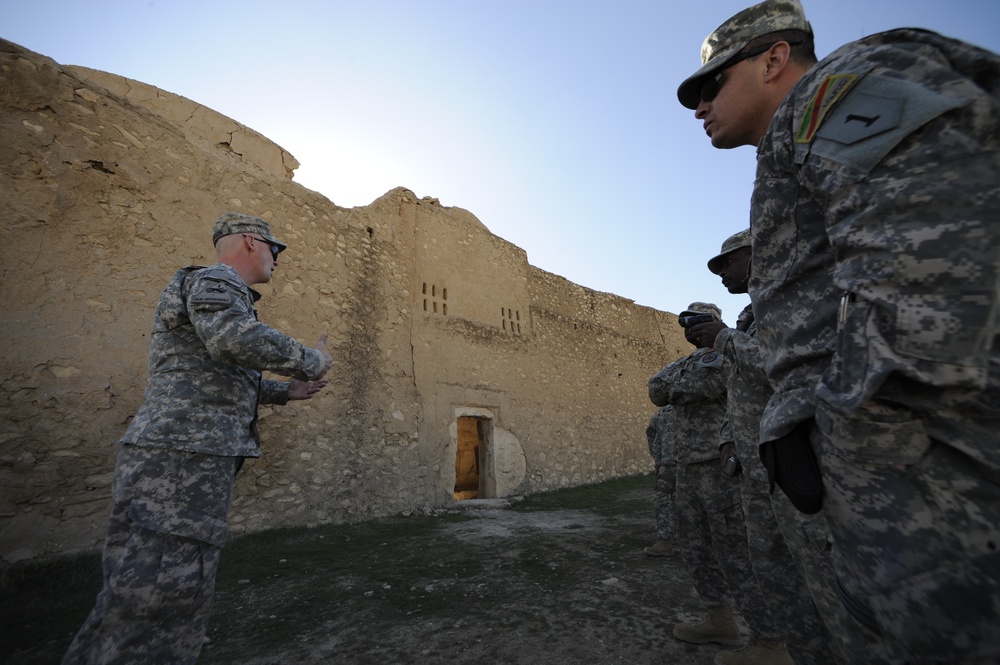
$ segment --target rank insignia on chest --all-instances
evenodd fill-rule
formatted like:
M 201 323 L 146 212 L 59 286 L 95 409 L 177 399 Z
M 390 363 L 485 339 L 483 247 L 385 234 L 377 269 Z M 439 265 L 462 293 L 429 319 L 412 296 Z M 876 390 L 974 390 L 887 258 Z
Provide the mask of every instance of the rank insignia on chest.
M 858 74 L 835 74 L 828 76 L 821 82 L 812 98 L 806 106 L 796 137 L 796 143 L 811 143 L 827 114 L 841 97 L 851 88 L 858 79 Z

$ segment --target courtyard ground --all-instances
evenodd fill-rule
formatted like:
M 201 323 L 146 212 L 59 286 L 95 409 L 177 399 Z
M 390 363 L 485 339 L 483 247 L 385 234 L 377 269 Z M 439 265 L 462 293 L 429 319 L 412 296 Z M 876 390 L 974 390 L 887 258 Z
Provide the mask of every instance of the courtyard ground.
M 544 493 L 509 502 L 459 502 L 458 508 L 347 525 L 273 531 L 236 538 L 224 549 L 209 636 L 199 664 L 284 665 L 302 663 L 461 665 L 550 665 L 596 663 L 710 665 L 718 648 L 680 643 L 670 635 L 674 622 L 700 618 L 703 608 L 679 557 L 649 559 L 641 550 L 654 541 L 652 498 L 653 476 L 649 475 Z M 0 593 L 0 663 L 56 663 L 90 608 L 101 582 L 97 554 L 11 567 L 4 571 Z

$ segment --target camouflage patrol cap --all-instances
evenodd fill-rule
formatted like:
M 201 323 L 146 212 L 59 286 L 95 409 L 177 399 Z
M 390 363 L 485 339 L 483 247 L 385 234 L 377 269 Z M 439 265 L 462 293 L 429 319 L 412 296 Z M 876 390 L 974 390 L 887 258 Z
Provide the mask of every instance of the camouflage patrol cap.
M 812 30 L 799 0 L 766 0 L 735 14 L 704 39 L 701 51 L 702 67 L 680 84 L 677 93 L 680 104 L 692 110 L 698 107 L 702 85 L 707 77 L 722 68 L 754 39 L 775 32 L 787 30 L 802 30 L 812 35 Z
M 721 320 L 721 309 L 716 305 L 711 303 L 697 302 L 692 302 L 686 310 L 680 313 L 679 316 L 691 315 L 692 314 L 709 314 L 720 320 Z
M 751 242 L 750 229 L 746 229 L 731 236 L 723 242 L 720 253 L 708 261 L 708 268 L 713 274 L 718 274 L 723 265 L 723 260 L 726 255 L 738 249 L 746 247 L 751 247 Z
M 227 212 L 220 216 L 216 221 L 213 227 L 212 245 L 216 245 L 219 239 L 224 236 L 240 233 L 256 233 L 272 243 L 279 248 L 279 253 L 288 247 L 272 235 L 268 223 L 261 218 L 247 215 L 241 213 Z

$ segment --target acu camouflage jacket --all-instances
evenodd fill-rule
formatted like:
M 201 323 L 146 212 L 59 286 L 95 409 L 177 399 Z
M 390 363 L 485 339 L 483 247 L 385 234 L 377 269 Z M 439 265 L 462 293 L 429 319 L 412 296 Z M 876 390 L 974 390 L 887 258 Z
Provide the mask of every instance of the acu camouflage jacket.
M 761 422 L 761 441 L 775 440 L 814 415 L 818 405 L 847 417 L 877 399 L 931 415 L 943 407 L 963 409 L 956 422 L 982 417 L 995 422 L 1000 414 L 1000 355 L 996 341 L 1000 328 L 1000 58 L 994 53 L 926 31 L 905 28 L 875 35 L 837 49 L 803 76 L 780 106 L 758 148 L 758 165 L 751 210 L 753 257 L 749 288 L 758 324 L 758 336 L 770 383 L 775 389 Z M 960 443 L 952 433 L 943 434 L 972 455 L 1000 466 L 994 435 Z
M 121 440 L 126 443 L 227 456 L 258 457 L 260 452 L 257 424 L 257 403 L 285 404 L 288 398 L 288 383 L 262 379 L 262 369 L 308 381 L 320 374 L 323 365 L 319 352 L 258 321 L 254 304 L 261 295 L 244 284 L 235 269 L 222 263 L 209 267 L 191 266 L 177 271 L 160 296 L 152 331 L 148 365 L 149 379 L 143 403 Z
M 718 459 L 720 455 L 718 442 L 720 430 L 725 419 L 727 398 L 726 391 L 726 376 L 723 357 L 711 349 L 703 348 L 668 365 L 649 380 L 648 387 L 650 400 L 657 406 L 672 405 L 674 417 L 674 441 L 673 452 L 677 463 L 686 464 Z

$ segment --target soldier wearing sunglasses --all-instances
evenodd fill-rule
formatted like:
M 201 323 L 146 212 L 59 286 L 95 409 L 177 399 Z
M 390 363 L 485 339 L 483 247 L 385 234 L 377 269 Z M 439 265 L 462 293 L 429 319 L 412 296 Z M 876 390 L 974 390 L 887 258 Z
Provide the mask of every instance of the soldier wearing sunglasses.
M 987 663 L 1000 659 L 1000 448 L 995 437 L 1000 420 L 1000 97 L 1000 56 L 923 29 L 897 29 L 846 44 L 817 63 L 811 51 L 812 29 L 798 0 L 766 0 L 731 17 L 704 40 L 701 67 L 678 86 L 678 100 L 694 112 L 715 147 L 755 146 L 759 153 L 751 210 L 752 267 L 749 284 L 764 367 L 775 391 L 762 415 L 760 438 L 764 458 L 817 460 L 775 480 L 805 510 L 825 510 L 835 543 L 836 588 L 846 611 L 844 653 L 850 662 L 870 662 L 878 650 L 892 663 Z
M 62 663 L 194 663 L 202 647 L 208 622 L 219 558 L 227 533 L 227 519 L 235 478 L 245 458 L 261 456 L 257 419 L 258 403 L 279 404 L 311 398 L 329 382 L 323 379 L 333 362 L 325 347 L 325 334 L 313 349 L 258 321 L 254 307 L 261 296 L 251 286 L 268 282 L 286 245 L 272 236 L 269 224 L 260 218 L 228 212 L 217 219 L 212 232 L 219 262 L 209 267 L 191 266 L 178 270 L 162 292 L 155 315 L 149 352 L 149 379 L 144 400 L 120 442 L 114 471 L 113 504 L 103 555 L 104 584 L 91 613 L 71 645 Z M 263 369 L 293 378 L 286 383 L 261 378 Z

